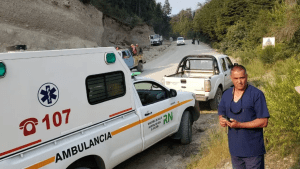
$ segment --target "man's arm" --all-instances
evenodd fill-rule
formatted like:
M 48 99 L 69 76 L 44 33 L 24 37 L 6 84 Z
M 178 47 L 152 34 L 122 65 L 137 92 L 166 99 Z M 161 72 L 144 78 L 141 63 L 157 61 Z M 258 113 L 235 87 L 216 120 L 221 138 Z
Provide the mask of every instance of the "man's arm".
M 230 122 L 226 121 L 226 123 L 229 127 L 234 128 L 262 128 L 267 127 L 268 123 L 268 118 L 258 118 L 254 120 L 249 122 L 239 122 L 233 119 L 231 121 L 233 122 Z

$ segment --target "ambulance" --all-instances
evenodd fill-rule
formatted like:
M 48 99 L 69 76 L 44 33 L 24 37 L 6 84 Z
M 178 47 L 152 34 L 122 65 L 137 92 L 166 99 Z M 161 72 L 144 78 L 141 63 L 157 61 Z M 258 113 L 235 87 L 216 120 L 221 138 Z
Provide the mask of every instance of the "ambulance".
M 195 100 L 195 96 L 188 92 L 178 92 L 162 85 L 154 80 L 133 75 L 121 57 L 117 57 L 117 51 L 113 48 L 102 48 L 56 50 L 42 51 L 30 51 L 0 54 L 0 131 L 1 135 L 0 144 L 0 169 L 7 169 L 97 169 L 111 169 L 123 161 L 144 150 L 166 137 L 170 136 L 184 144 L 190 144 L 192 137 L 192 125 L 200 116 L 199 105 Z

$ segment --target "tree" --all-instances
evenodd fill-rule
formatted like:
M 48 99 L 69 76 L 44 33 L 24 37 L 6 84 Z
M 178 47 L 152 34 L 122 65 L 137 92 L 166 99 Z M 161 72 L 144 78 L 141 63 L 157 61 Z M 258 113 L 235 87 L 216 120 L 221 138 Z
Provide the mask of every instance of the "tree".
M 189 8 L 185 10 L 181 10 L 179 14 L 176 15 L 171 18 L 170 23 L 172 27 L 172 33 L 175 34 L 179 34 L 181 36 L 187 37 L 188 35 L 192 35 L 194 33 L 190 32 L 192 31 L 192 12 L 190 8 Z M 192 38 L 193 37 L 188 37 L 190 38 Z
M 163 6 L 163 13 L 166 15 L 170 15 L 172 10 L 172 6 L 171 8 L 170 4 L 168 0 L 165 0 L 165 4 Z

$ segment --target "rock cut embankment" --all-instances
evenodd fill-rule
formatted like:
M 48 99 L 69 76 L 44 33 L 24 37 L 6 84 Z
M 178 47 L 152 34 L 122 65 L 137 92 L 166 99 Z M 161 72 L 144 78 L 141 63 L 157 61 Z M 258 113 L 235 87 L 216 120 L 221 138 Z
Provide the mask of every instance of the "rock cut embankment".
M 1 0 L 0 11 L 0 52 L 6 52 L 6 47 L 14 45 L 27 45 L 28 50 L 43 50 L 66 49 L 77 48 L 117 46 L 127 47 L 132 43 L 134 44 L 139 43 L 141 47 L 149 45 L 148 35 L 155 33 L 154 32 L 151 26 L 145 25 L 137 26 L 133 28 L 105 15 L 100 11 L 91 5 L 84 5 L 78 0 Z

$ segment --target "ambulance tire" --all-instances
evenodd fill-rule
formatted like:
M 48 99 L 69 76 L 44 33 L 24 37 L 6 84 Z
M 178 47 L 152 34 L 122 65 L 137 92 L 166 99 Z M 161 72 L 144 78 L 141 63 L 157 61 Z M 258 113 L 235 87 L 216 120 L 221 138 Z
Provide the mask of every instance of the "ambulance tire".
M 192 139 L 192 120 L 191 113 L 189 111 L 185 111 L 183 114 L 181 121 L 179 130 L 180 132 L 181 137 L 180 140 L 181 144 L 185 144 L 184 145 L 191 143 Z
M 77 168 L 74 169 L 89 169 L 91 168 L 84 167 L 81 167 Z
M 138 73 L 139 72 L 143 72 L 143 63 L 141 62 L 139 62 L 137 68 Z

